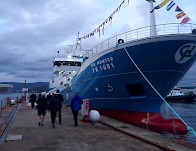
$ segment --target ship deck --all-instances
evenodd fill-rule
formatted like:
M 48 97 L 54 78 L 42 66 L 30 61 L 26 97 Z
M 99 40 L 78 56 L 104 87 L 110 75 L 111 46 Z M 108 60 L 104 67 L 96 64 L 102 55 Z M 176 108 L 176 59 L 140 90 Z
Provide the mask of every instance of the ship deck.
M 151 150 L 155 151 L 166 150 L 170 150 L 187 151 L 196 150 L 196 145 L 192 144 L 182 143 L 182 141 L 150 131 L 136 127 L 132 125 L 115 120 L 107 117 L 101 116 L 100 122 L 94 123 L 94 124 L 82 122 L 83 117 L 79 116 L 79 127 L 73 127 L 73 117 L 71 111 L 67 108 L 63 106 L 62 115 L 62 125 L 58 125 L 58 117 L 56 120 L 56 126 L 53 130 L 50 119 L 50 114 L 47 112 L 44 123 L 44 126 L 38 126 L 37 117 L 37 110 L 32 108 L 24 103 L 2 109 L 1 116 L 1 120 L 3 119 L 4 123 L 5 124 L 1 123 L 1 141 L 0 139 L 1 147 L 0 145 L 2 151 L 53 151 L 57 150 L 82 151 L 95 151 L 102 150 L 102 151 L 109 150 L 117 151 L 136 150 Z

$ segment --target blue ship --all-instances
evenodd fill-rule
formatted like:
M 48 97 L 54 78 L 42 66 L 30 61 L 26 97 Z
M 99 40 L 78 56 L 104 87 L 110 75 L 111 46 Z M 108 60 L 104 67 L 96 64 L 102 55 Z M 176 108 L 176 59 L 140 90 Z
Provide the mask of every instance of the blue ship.
M 48 93 L 52 93 L 58 88 L 64 96 L 66 104 L 69 104 L 75 92 L 79 92 L 80 96 L 84 99 L 89 99 L 91 109 L 94 109 L 100 112 L 100 114 L 116 119 L 161 133 L 166 132 L 184 135 L 188 132 L 186 125 L 178 119 L 164 119 L 160 113 L 161 105 L 163 101 L 162 98 L 166 98 L 169 93 L 187 72 L 196 60 L 196 32 L 195 34 L 196 24 L 187 24 L 182 26 L 181 24 L 166 24 L 157 26 L 155 27 L 160 30 L 156 34 L 152 34 L 152 26 L 142 28 L 130 31 L 113 37 L 97 45 L 91 49 L 86 51 L 80 51 L 82 55 L 76 55 L 76 51 L 71 51 L 71 48 L 67 53 L 67 57 L 62 58 L 58 56 L 54 59 L 53 73 L 57 76 L 50 83 L 51 91 Z

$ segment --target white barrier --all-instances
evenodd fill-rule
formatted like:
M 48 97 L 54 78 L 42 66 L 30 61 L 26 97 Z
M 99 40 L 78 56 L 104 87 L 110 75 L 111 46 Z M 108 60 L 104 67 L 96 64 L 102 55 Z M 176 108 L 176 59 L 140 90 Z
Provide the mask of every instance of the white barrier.
M 80 113 L 83 117 L 84 115 L 84 117 L 82 121 L 86 123 L 90 122 L 89 121 L 89 117 L 90 107 L 90 100 L 89 99 L 85 99 L 84 98 L 83 103 L 81 107 Z

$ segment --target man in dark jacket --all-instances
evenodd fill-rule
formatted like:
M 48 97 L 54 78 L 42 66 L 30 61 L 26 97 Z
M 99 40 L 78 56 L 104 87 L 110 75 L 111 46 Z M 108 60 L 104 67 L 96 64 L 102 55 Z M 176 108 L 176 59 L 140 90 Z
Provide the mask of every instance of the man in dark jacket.
M 51 118 L 52 127 L 54 128 L 55 126 L 55 122 L 57 111 L 58 106 L 57 99 L 57 95 L 55 94 L 51 94 L 53 95 L 48 95 L 48 97 L 47 97 L 49 105 L 48 108 L 50 110 Z
M 78 92 L 76 92 L 75 95 L 71 101 L 71 107 L 74 118 L 74 121 L 75 125 L 73 126 L 78 126 L 78 119 L 77 121 L 78 117 L 78 112 L 81 108 L 82 103 L 83 103 L 81 98 L 78 94 Z
M 34 105 L 36 101 L 36 96 L 33 91 L 32 94 L 30 96 L 31 107 L 34 108 Z
M 61 115 L 62 103 L 64 102 L 64 98 L 63 95 L 60 94 L 58 88 L 56 92 L 57 98 L 57 111 L 59 118 L 59 124 L 61 124 Z

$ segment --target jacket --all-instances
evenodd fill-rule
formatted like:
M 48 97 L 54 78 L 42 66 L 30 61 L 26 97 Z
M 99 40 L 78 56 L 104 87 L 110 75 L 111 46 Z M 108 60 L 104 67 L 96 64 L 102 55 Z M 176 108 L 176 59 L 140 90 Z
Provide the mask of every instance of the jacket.
M 47 98 L 46 100 L 45 96 L 39 96 L 36 102 L 38 105 L 38 111 L 46 111 L 47 105 Z
M 79 111 L 81 108 L 81 104 L 83 103 L 81 97 L 77 96 L 74 96 L 72 100 L 71 101 L 71 109 L 74 111 Z

